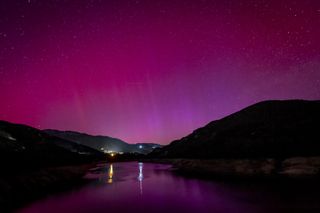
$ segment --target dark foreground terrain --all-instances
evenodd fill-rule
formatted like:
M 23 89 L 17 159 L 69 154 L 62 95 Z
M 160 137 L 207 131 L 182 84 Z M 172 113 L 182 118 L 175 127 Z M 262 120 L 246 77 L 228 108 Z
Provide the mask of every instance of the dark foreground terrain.
M 86 183 L 82 178 L 85 174 L 94 164 L 83 164 L 85 165 L 62 166 L 58 167 L 46 168 L 36 170 L 13 175 L 11 174 L 5 174 L 1 176 L 0 181 L 0 212 L 10 212 L 28 203 L 55 193 L 65 191 L 77 187 Z
M 105 158 L 104 154 L 94 149 L 49 135 L 42 131 L 28 126 L 9 123 L 10 122 L 0 121 L 0 164 L 1 168 L 0 179 L 0 212 L 10 211 L 30 201 L 44 196 L 56 191 L 75 186 L 81 182 L 81 178 L 92 164 L 92 163 Z

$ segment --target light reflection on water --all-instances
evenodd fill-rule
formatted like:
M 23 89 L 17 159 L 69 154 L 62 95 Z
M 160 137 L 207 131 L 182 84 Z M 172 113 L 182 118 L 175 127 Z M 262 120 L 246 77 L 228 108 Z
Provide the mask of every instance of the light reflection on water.
M 108 172 L 108 178 L 107 183 L 112 183 L 113 173 L 113 164 L 110 164 L 110 166 Z
M 73 192 L 69 192 L 54 196 L 38 201 L 23 209 L 19 212 L 26 213 L 44 212 L 47 213 L 66 212 L 71 213 L 75 212 L 86 213 L 96 212 L 100 213 L 107 212 L 149 212 L 162 213 L 166 212 L 203 213 L 248 213 L 291 212 L 319 212 L 319 204 L 320 190 L 311 187 L 306 189 L 295 185 L 289 185 L 287 189 L 280 185 L 261 184 L 257 186 L 252 184 L 242 185 L 231 183 L 201 180 L 189 178 L 175 174 L 170 170 L 171 166 L 159 164 L 130 162 L 124 163 L 100 164 L 85 177 L 96 181 Z M 292 193 L 292 189 L 295 189 L 295 193 Z
M 139 187 L 141 196 L 143 193 L 143 177 L 144 179 L 143 172 L 143 164 L 144 163 L 140 162 L 138 164 L 138 174 L 137 178 L 139 182 Z M 114 169 L 112 162 L 111 164 L 110 162 L 107 174 L 107 179 L 106 177 L 107 181 L 105 181 L 109 184 L 113 183 Z M 104 179 L 100 179 L 100 181 L 104 181 Z
M 138 163 L 139 167 L 139 173 L 138 177 L 139 183 L 140 193 L 142 196 L 143 192 L 143 188 L 142 184 L 143 180 L 143 163 L 141 162 Z

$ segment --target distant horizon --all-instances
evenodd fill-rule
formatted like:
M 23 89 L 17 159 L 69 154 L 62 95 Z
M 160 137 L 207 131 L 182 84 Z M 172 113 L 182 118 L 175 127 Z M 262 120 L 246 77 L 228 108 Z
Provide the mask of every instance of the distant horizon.
M 62 129 L 111 136 L 131 143 L 148 142 L 167 144 L 214 120 L 219 119 L 240 109 L 260 101 L 272 99 L 320 99 L 320 1 L 311 0 L 299 1 L 282 0 L 258 1 L 254 2 L 237 0 L 219 1 L 176 0 L 168 1 L 157 0 L 151 1 L 146 0 L 72 1 L 5 0 L 0 2 L 0 92 L 0 119 L 21 123 L 43 129 Z
M 320 101 L 320 99 L 272 99 L 268 100 L 265 100 L 259 101 L 255 103 L 249 105 L 230 113 L 220 118 L 214 119 L 208 122 L 189 131 L 190 132 L 186 134 L 176 138 L 166 143 L 159 143 L 155 141 L 148 141 L 142 142 L 144 141 L 136 142 L 132 142 L 124 140 L 120 137 L 115 137 L 115 136 L 96 133 L 90 133 L 79 130 L 64 129 L 54 128 L 56 129 L 50 128 L 40 128 L 30 125 L 23 123 L 9 121 L 5 120 L 7 122 L 24 125 L 30 126 L 34 128 L 36 128 L 43 131 L 44 130 L 54 130 L 66 132 L 75 132 L 92 136 L 97 136 L 108 137 L 120 140 L 129 144 L 130 144 L 151 143 L 163 145 L 167 145 L 174 141 L 174 140 L 178 140 L 190 134 L 195 130 L 199 128 L 203 127 L 213 121 L 214 121 L 225 118 L 226 117 L 242 110 L 243 109 L 248 107 L 262 102 L 271 101 L 316 101 Z

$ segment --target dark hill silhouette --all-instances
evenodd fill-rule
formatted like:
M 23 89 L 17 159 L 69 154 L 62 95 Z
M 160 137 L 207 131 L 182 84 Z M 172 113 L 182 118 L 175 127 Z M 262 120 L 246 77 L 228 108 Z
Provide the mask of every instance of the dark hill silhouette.
M 17 208 L 29 201 L 41 198 L 51 193 L 72 187 L 82 183 L 81 178 L 96 161 L 105 160 L 105 154 L 94 149 L 50 135 L 40 130 L 25 125 L 15 124 L 4 121 L 0 121 L 0 165 L 1 169 L 0 178 L 0 212 L 12 212 L 12 210 Z
M 102 153 L 94 149 L 66 140 L 50 135 L 40 130 L 25 125 L 15 124 L 4 121 L 0 121 L 0 164 L 1 166 L 14 168 L 13 166 L 18 165 L 23 168 L 38 167 L 45 167 L 49 166 L 62 165 L 85 162 L 91 160 L 104 157 Z
M 106 136 L 95 136 L 83 133 L 72 131 L 64 131 L 54 130 L 49 129 L 43 131 L 57 137 L 75 142 L 76 143 L 84 145 L 92 148 L 97 150 L 110 151 L 120 152 L 127 153 L 135 153 L 146 154 L 154 150 L 153 149 L 161 147 L 161 145 L 152 143 L 147 143 L 129 144 L 119 139 Z
M 205 126 L 196 130 L 191 134 L 173 142 L 161 149 L 156 150 L 149 155 L 152 157 L 175 158 L 257 158 L 272 157 L 281 158 L 293 156 L 305 156 L 320 155 L 320 101 L 290 100 L 281 101 L 275 100 L 273 101 L 264 101 L 250 106 L 240 111 L 230 115 L 222 119 L 211 122 Z

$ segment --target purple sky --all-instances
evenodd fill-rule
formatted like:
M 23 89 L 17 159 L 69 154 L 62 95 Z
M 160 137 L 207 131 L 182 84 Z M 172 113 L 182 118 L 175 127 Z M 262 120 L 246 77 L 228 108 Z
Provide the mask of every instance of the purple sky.
M 48 128 L 71 130 L 117 137 L 130 143 L 141 142 L 155 142 L 166 144 L 189 133 L 212 120 L 218 119 L 253 103 L 268 99 L 320 99 L 320 0 L 277 0 L 271 1 L 229 0 L 213 1 L 197 0 L 134 0 L 130 1 L 116 0 L 54 0 L 1 0 L 0 8 L 0 119 L 30 125 L 41 129 Z

